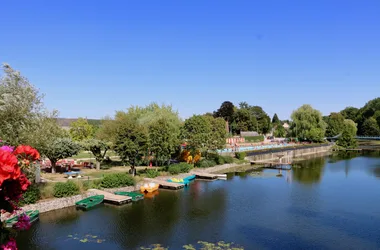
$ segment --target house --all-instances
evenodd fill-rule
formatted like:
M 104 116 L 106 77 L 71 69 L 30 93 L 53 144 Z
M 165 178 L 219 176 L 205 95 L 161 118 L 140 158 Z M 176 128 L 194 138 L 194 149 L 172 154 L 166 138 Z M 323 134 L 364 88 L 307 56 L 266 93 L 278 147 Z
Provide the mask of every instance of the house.
M 290 125 L 289 124 L 285 122 L 283 125 L 283 126 L 286 130 L 290 128 Z

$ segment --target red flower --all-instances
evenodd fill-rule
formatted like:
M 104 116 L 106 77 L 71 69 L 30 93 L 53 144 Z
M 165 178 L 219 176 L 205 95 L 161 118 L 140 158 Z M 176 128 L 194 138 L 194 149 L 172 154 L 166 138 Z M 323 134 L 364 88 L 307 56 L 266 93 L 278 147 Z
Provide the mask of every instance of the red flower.
M 0 150 L 0 186 L 5 180 L 10 179 L 17 179 L 20 175 L 20 169 L 18 165 L 18 161 L 16 157 L 11 153 L 7 151 Z
M 32 147 L 28 145 L 20 145 L 14 150 L 13 154 L 17 156 L 19 156 L 23 159 L 26 159 L 34 161 L 39 159 L 40 157 L 40 155 L 38 151 Z
M 31 183 L 30 182 L 24 174 L 21 174 L 18 179 L 19 182 L 21 187 L 21 190 L 26 191 L 28 187 Z

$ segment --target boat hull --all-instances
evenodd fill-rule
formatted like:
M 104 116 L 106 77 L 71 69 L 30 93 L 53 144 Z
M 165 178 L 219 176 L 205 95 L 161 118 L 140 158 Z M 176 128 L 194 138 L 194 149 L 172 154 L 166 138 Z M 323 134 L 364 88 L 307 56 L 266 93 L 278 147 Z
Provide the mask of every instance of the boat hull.
M 87 210 L 92 208 L 102 203 L 104 199 L 104 195 L 95 195 L 82 200 L 75 203 L 76 207 L 80 209 Z

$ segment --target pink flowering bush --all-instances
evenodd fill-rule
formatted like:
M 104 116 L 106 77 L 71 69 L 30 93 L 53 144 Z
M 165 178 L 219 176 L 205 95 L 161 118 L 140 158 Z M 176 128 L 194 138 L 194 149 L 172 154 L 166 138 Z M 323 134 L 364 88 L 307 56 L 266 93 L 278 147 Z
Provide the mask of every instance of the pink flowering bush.
M 21 145 L 15 149 L 10 146 L 4 146 L 0 147 L 0 205 L 1 213 L 9 212 L 15 214 L 19 209 L 17 205 L 22 195 L 27 189 L 30 184 L 30 182 L 21 170 L 29 166 L 29 162 L 38 160 L 40 156 L 37 150 L 29 146 Z M 30 226 L 29 217 L 24 214 L 20 214 L 17 224 L 16 222 L 12 229 L 7 229 L 4 222 L 0 223 L 0 249 L 12 250 L 17 249 L 15 238 L 17 231 L 29 229 Z

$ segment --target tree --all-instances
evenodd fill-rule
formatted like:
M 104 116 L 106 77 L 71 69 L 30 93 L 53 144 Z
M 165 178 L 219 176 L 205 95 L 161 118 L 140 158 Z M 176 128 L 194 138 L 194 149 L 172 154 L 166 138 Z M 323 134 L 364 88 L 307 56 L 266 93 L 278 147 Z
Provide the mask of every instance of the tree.
M 94 156 L 96 160 L 96 169 L 99 170 L 100 170 L 100 163 L 104 161 L 104 158 L 107 152 L 110 148 L 111 147 L 110 143 L 107 143 L 101 140 L 95 139 L 89 139 L 82 141 L 82 147 L 86 150 L 90 151 Z
M 345 119 L 344 122 L 344 130 L 348 131 L 350 135 L 352 135 L 354 138 L 357 134 L 357 125 L 354 121 L 349 119 Z
M 344 130 L 339 138 L 337 142 L 337 145 L 344 148 L 356 148 L 357 146 L 357 141 L 348 130 L 344 129 Z
M 356 148 L 357 146 L 357 141 L 355 138 L 357 131 L 357 126 L 355 122 L 349 119 L 345 119 L 344 121 L 344 125 L 342 133 L 337 142 L 337 145 L 344 148 Z
M 286 137 L 286 131 L 284 127 L 280 124 L 277 124 L 276 128 L 275 126 L 274 136 L 277 137 L 283 138 Z
M 367 118 L 362 125 L 361 132 L 363 133 L 360 135 L 369 136 L 379 136 L 380 134 L 380 129 L 378 125 L 376 120 L 374 118 L 370 117 L 371 118 Z
M 344 128 L 344 118 L 342 114 L 338 113 L 332 113 L 328 116 L 327 121 L 326 137 L 333 137 L 337 135 L 341 134 Z
M 257 121 L 258 126 L 257 130 L 259 130 L 256 132 L 263 134 L 267 134 L 271 129 L 271 120 L 270 118 L 264 110 L 259 106 L 251 106 L 249 109 L 255 117 Z
M 81 146 L 77 143 L 68 138 L 59 138 L 50 142 L 48 146 L 44 149 L 44 153 L 43 154 L 51 161 L 52 167 L 52 173 L 56 173 L 56 163 L 58 160 L 67 158 L 72 156 L 78 154 L 81 149 Z
M 339 112 L 343 115 L 343 116 L 345 119 L 349 119 L 355 121 L 357 117 L 359 109 L 354 107 L 347 107 L 343 110 Z
M 23 77 L 20 72 L 16 71 L 7 64 L 3 64 L 4 75 L 0 80 L 0 139 L 6 140 L 9 145 L 29 144 L 28 139 L 30 135 L 35 133 L 36 128 L 36 119 L 44 115 L 43 111 L 42 96 L 36 88 L 29 82 L 27 78 Z
M 276 113 L 275 113 L 272 119 L 272 124 L 280 124 L 280 121 Z
M 69 132 L 71 137 L 74 141 L 81 141 L 92 138 L 93 136 L 94 130 L 93 126 L 88 123 L 87 119 L 82 118 L 78 118 L 78 119 L 70 124 L 70 128 Z
M 225 122 L 223 118 L 217 118 L 209 117 L 209 116 L 205 118 L 208 119 L 211 126 L 211 130 L 208 142 L 207 143 L 207 148 L 214 151 L 225 148 L 227 135 L 225 127 Z
M 292 123 L 291 128 L 293 136 L 303 139 L 319 142 L 323 141 L 325 133 L 326 128 L 326 124 L 323 120 L 321 112 L 312 108 L 310 105 L 303 105 L 292 113 L 291 117 L 293 122 Z
M 237 110 L 234 115 L 234 123 L 236 124 L 234 127 L 235 132 L 240 134 L 241 131 L 253 131 L 257 130 L 258 125 L 255 115 L 254 117 L 251 111 L 250 113 L 250 110 L 243 108 L 241 108 Z
M 226 102 L 223 102 L 218 110 L 214 113 L 214 117 L 222 117 L 224 120 L 229 122 L 230 123 L 234 122 L 233 121 L 233 119 L 235 108 L 235 107 L 232 102 L 228 101 L 224 101 Z
M 211 131 L 212 131 L 211 125 L 208 119 L 203 116 L 198 115 L 194 115 L 186 120 L 183 127 L 182 126 L 181 136 L 187 143 L 192 150 L 192 151 L 199 150 L 202 152 L 206 152 L 208 149 L 207 147 L 210 140 Z
M 130 164 L 131 168 L 131 171 L 134 176 L 135 172 L 135 166 L 140 163 L 148 148 L 148 136 L 146 130 L 143 126 L 136 123 L 136 121 L 131 120 L 127 120 L 125 123 L 121 124 L 117 131 L 116 137 L 116 141 L 114 145 L 114 149 L 118 154 L 123 162 Z
M 179 129 L 167 120 L 165 118 L 161 118 L 153 123 L 149 127 L 149 147 L 150 151 L 154 153 L 157 166 L 160 160 L 162 162 L 168 162 L 171 158 L 172 154 L 176 152 L 177 147 L 179 147 Z

